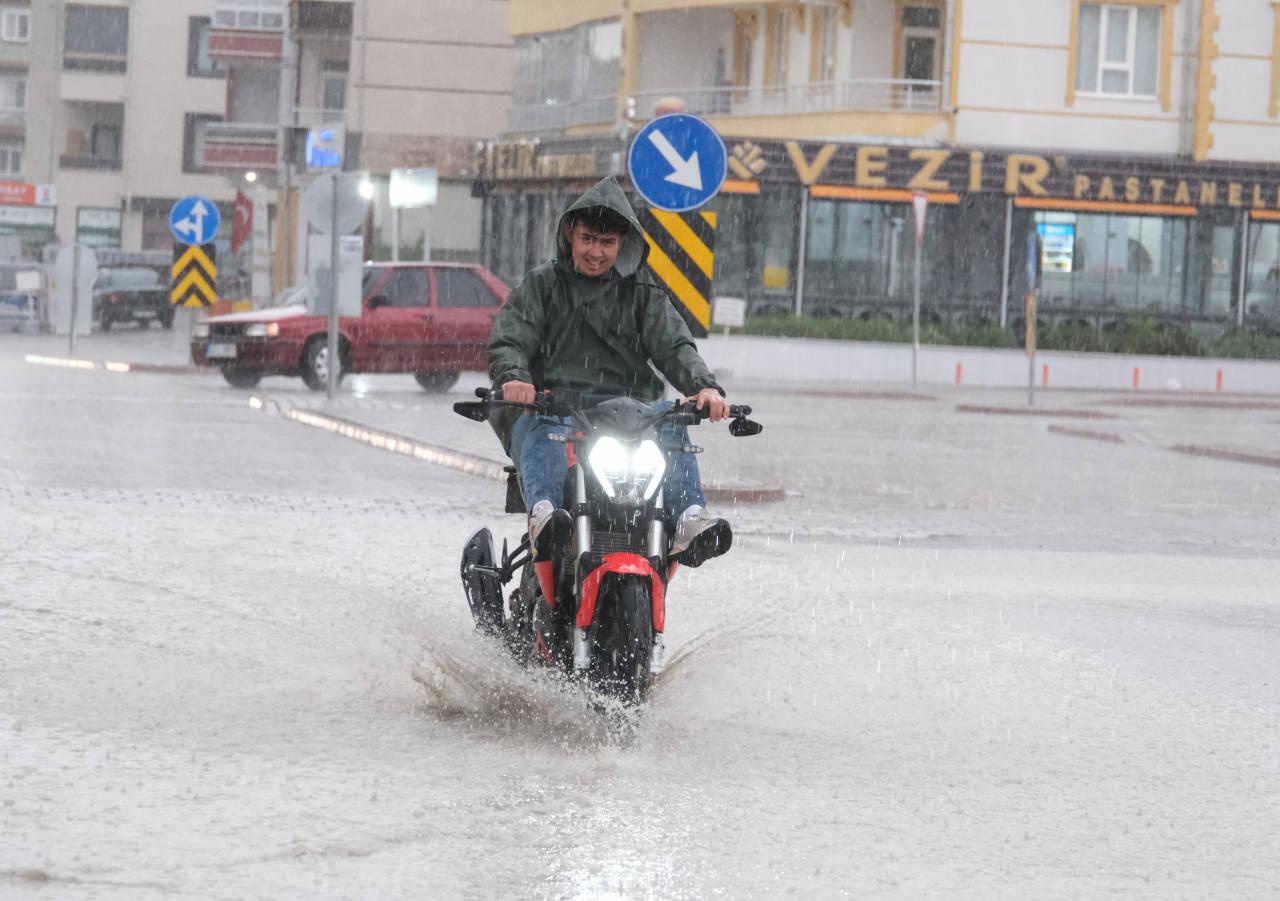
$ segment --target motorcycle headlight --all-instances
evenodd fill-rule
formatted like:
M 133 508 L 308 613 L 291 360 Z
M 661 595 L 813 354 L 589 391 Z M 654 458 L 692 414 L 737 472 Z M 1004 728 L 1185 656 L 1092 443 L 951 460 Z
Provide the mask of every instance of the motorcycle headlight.
M 206 322 L 201 322 L 196 325 L 193 330 L 192 335 L 195 338 L 201 339 L 208 338 L 210 334 L 210 325 Z
M 596 441 L 589 454 L 589 463 L 592 471 L 609 498 L 631 503 L 638 503 L 650 500 L 656 492 L 665 471 L 666 461 L 660 449 L 653 440 L 644 440 L 634 447 L 630 447 L 609 436 L 604 436 Z
M 279 332 L 279 327 L 278 323 L 273 322 L 271 323 L 257 323 L 248 325 L 245 329 L 244 336 L 251 338 L 259 338 L 276 337 Z

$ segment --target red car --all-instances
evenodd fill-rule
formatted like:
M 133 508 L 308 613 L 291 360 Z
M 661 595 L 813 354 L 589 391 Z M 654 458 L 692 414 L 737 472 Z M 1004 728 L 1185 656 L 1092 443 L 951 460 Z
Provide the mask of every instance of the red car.
M 381 263 L 364 266 L 361 316 L 340 317 L 340 373 L 413 373 L 425 391 L 445 391 L 455 383 L 461 370 L 487 370 L 486 346 L 496 317 L 510 289 L 485 268 L 473 265 Z M 300 375 L 311 390 L 324 390 L 328 378 L 327 316 L 310 313 L 300 289 L 272 307 L 251 312 L 211 317 L 197 325 L 191 337 L 191 356 L 197 365 L 219 367 L 227 381 L 237 388 L 253 388 L 264 375 Z

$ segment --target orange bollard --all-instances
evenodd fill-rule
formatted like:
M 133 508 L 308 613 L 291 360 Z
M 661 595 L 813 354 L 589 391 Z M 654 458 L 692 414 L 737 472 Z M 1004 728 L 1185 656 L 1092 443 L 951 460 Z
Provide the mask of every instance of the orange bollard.
M 1140 367 L 1134 367 L 1132 377 L 1132 386 L 1134 390 L 1139 389 L 1140 385 Z
M 1216 392 L 1221 392 L 1223 387 L 1223 369 L 1218 369 L 1216 375 L 1216 386 L 1215 388 Z
M 957 387 L 961 386 L 963 377 L 963 366 L 962 362 L 957 362 L 955 368 L 955 384 Z
M 1044 364 L 1042 368 L 1042 387 L 1048 387 L 1049 381 L 1049 364 Z

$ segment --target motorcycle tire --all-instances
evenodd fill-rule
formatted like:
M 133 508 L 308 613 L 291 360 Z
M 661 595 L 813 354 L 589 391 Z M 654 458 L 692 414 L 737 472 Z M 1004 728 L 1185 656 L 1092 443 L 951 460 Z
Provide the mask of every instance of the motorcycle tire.
M 628 706 L 642 704 L 646 699 L 650 681 L 649 670 L 653 646 L 652 600 L 650 585 L 638 578 L 607 578 L 596 612 L 596 622 L 592 630 L 592 659 L 588 675 L 590 685 L 596 691 Z

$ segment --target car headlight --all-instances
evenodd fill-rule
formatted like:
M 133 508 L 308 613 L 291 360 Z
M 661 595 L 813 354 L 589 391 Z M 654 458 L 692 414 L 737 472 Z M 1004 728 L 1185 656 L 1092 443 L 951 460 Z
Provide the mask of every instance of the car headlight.
M 276 337 L 279 333 L 279 327 L 278 323 L 273 322 L 271 323 L 257 323 L 248 325 L 244 332 L 245 336 L 251 338 L 261 338 Z
M 210 325 L 206 322 L 200 322 L 195 327 L 192 333 L 192 337 L 200 339 L 208 338 L 210 334 Z
M 607 435 L 597 440 L 591 450 L 588 459 L 592 471 L 609 498 L 631 503 L 637 503 L 650 500 L 656 492 L 665 471 L 666 462 L 661 450 L 654 441 L 645 439 L 632 448 Z

